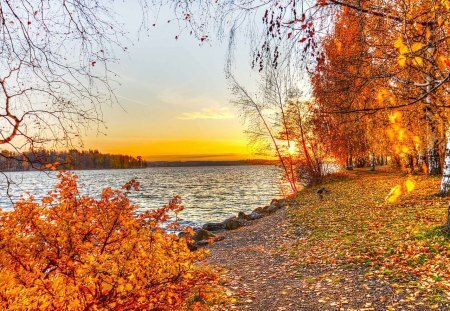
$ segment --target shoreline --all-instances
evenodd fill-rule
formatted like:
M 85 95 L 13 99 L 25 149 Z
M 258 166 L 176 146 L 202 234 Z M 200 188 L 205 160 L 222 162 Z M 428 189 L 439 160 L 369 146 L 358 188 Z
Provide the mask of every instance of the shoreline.
M 194 242 L 188 246 L 194 251 L 200 247 L 204 247 L 213 243 L 224 240 L 224 233 L 230 231 L 234 231 L 240 228 L 251 226 L 253 222 L 271 215 L 278 211 L 278 210 L 286 208 L 289 204 L 288 199 L 284 198 L 273 198 L 269 205 L 261 206 L 254 209 L 249 213 L 241 211 L 235 216 L 232 216 L 220 222 L 206 222 L 200 227 L 195 229 L 195 234 L 191 237 Z

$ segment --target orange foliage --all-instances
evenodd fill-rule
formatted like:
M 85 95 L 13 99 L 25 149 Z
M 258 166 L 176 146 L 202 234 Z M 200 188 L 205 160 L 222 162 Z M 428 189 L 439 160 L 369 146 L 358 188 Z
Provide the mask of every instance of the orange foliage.
M 168 212 L 178 213 L 183 208 L 179 197 L 173 198 L 168 204 L 157 210 L 136 215 L 136 206 L 132 204 L 127 196 L 128 192 L 139 187 L 135 179 L 124 186 L 125 192 L 108 188 L 103 190 L 99 199 L 79 194 L 75 176 L 69 173 L 60 173 L 60 184 L 39 203 L 32 198 L 24 199 L 17 203 L 13 211 L 2 213 L 0 217 L 0 310 L 105 310 L 180 309 L 184 308 L 203 309 L 209 300 L 217 298 L 216 275 L 205 268 L 198 267 L 194 264 L 205 257 L 205 251 L 189 252 L 186 239 L 162 229 L 161 224 L 169 219 Z M 177 228 L 173 223 L 170 228 Z

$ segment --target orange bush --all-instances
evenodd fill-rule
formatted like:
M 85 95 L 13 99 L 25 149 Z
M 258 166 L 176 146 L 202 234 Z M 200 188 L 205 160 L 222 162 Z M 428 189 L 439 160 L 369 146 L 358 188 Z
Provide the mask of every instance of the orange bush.
M 217 280 L 215 273 L 194 264 L 205 257 L 205 251 L 190 252 L 186 240 L 162 229 L 161 224 L 169 219 L 168 212 L 178 212 L 183 208 L 178 196 L 160 209 L 136 215 L 136 206 L 131 203 L 127 195 L 130 190 L 139 186 L 135 179 L 126 184 L 123 191 L 104 189 L 99 199 L 80 194 L 77 187 L 76 176 L 69 173 L 60 173 L 60 183 L 39 203 L 32 198 L 24 199 L 17 203 L 13 211 L 3 212 L 0 217 L 0 309 L 17 310 L 133 310 L 199 308 L 206 308 L 209 299 L 215 298 Z

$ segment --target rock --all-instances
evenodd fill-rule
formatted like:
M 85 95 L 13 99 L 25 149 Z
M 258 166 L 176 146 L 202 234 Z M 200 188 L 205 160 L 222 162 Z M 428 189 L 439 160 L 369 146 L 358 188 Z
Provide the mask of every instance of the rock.
M 281 208 L 287 205 L 287 203 L 286 199 L 272 199 L 271 203 L 269 204 L 275 206 L 278 208 Z
M 225 228 L 225 227 L 224 223 L 216 223 L 210 222 L 212 223 L 205 223 L 202 228 L 203 229 L 209 231 L 215 231 L 224 230 Z
M 269 205 L 266 209 L 266 213 L 272 213 L 276 211 L 280 208 L 278 204 L 273 204 Z
M 250 215 L 247 214 L 243 212 L 239 212 L 237 217 L 238 217 L 239 220 L 248 221 L 248 220 L 252 220 L 250 216 Z
M 263 207 L 259 207 L 253 210 L 255 212 L 262 214 L 266 214 L 268 213 L 267 210 L 269 207 L 269 205 Z
M 198 250 L 198 247 L 194 244 L 192 244 L 188 243 L 187 246 L 190 251 L 193 252 Z
M 287 200 L 285 199 L 280 199 L 278 202 L 278 203 L 281 207 L 285 207 L 287 204 Z
M 226 230 L 234 230 L 244 225 L 244 221 L 240 220 L 236 217 L 231 217 L 224 221 L 223 224 Z
M 204 229 L 199 229 L 199 231 L 198 229 L 193 237 L 192 235 L 192 239 L 195 241 L 209 240 L 211 239 L 215 241 L 217 238 L 217 236 L 209 231 Z
M 254 210 L 254 212 L 256 212 L 260 214 L 270 214 L 278 210 L 279 209 L 278 205 L 272 204 L 273 205 L 268 205 L 263 207 L 259 207 Z
M 270 205 L 278 204 L 279 200 L 275 198 L 271 200 Z
M 194 244 L 195 248 L 196 246 L 198 250 L 199 247 L 203 247 L 209 245 L 210 243 L 209 241 L 201 240 L 203 241 L 199 241 Z
M 249 216 L 250 220 L 254 220 L 259 219 L 263 217 L 263 214 L 260 213 L 256 211 L 253 211 Z

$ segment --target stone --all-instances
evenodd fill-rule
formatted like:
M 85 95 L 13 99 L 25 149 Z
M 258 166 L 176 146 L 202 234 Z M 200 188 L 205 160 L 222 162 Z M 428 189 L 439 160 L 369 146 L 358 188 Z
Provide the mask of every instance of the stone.
M 243 212 L 239 212 L 237 217 L 238 217 L 239 220 L 243 220 L 245 221 L 252 220 L 250 216 L 250 215 L 247 214 Z
M 255 212 L 262 214 L 266 214 L 268 213 L 267 210 L 269 207 L 269 205 L 261 207 L 259 207 L 253 210 Z
M 217 236 L 211 232 L 207 230 L 203 229 L 200 229 L 196 231 L 196 232 L 192 237 L 193 240 L 196 241 L 209 240 L 211 239 L 216 240 L 217 238 Z
M 224 230 L 225 228 L 225 227 L 224 223 L 216 223 L 212 222 L 210 223 L 205 223 L 202 227 L 202 229 L 209 231 L 215 231 Z
M 260 213 L 256 211 L 253 211 L 249 216 L 250 220 L 254 220 L 259 219 L 263 217 L 263 214 Z
M 278 202 L 278 204 L 282 207 L 286 206 L 287 204 L 287 200 L 285 199 L 280 199 Z
M 273 213 L 275 212 L 280 208 L 278 204 L 273 204 L 269 205 L 266 209 L 266 213 Z
M 233 230 L 238 229 L 238 228 L 243 226 L 244 222 L 236 217 L 231 217 L 224 221 L 223 224 L 226 230 Z

